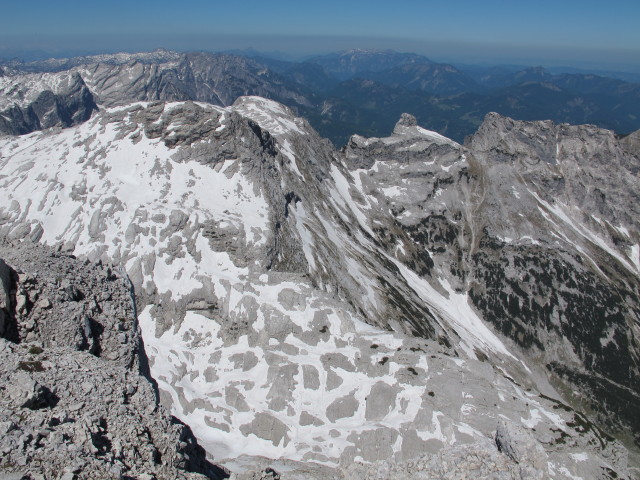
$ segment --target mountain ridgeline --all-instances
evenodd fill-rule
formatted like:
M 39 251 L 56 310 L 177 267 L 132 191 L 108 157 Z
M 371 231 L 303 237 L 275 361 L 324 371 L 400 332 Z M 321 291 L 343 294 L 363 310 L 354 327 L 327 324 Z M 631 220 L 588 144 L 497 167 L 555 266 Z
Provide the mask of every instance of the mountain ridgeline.
M 454 89 L 453 69 L 413 55 L 387 53 L 387 63 L 374 69 L 376 54 L 330 57 L 298 65 L 220 55 L 153 53 L 8 66 L 0 79 L 3 107 L 38 118 L 0 137 L 0 235 L 10 246 L 0 250 L 10 264 L 21 258 L 10 245 L 45 244 L 49 262 L 58 257 L 66 268 L 48 277 L 47 303 L 32 294 L 27 309 L 17 298 L 33 290 L 29 264 L 18 265 L 0 293 L 0 353 L 6 357 L 2 372 L 20 394 L 11 365 L 30 360 L 28 342 L 45 349 L 56 347 L 51 311 L 80 312 L 64 325 L 81 354 L 97 356 L 91 319 L 101 325 L 104 353 L 121 351 L 129 369 L 143 358 L 144 374 L 153 379 L 161 407 L 188 426 L 210 459 L 234 472 L 232 478 L 276 478 L 275 469 L 285 478 L 502 478 L 637 478 L 640 461 L 640 193 L 638 133 L 621 138 L 609 129 L 550 121 L 523 121 L 490 112 L 464 143 L 421 127 L 415 116 L 400 112 L 385 135 L 351 135 L 339 151 L 296 112 L 338 112 L 325 94 L 312 93 L 306 81 L 337 91 L 356 83 L 374 91 L 410 92 L 407 88 L 348 76 L 423 71 Z M 170 420 L 139 415 L 150 431 L 146 445 L 164 453 L 129 464 L 127 453 L 101 443 L 94 453 L 101 469 L 118 460 L 121 475 L 219 472 L 202 459 L 191 439 L 178 448 L 153 436 Z M 27 461 L 50 437 L 38 435 L 26 451 L 11 443 L 0 472 L 43 473 Z M 87 427 L 62 424 L 91 453 L 90 433 L 106 439 L 107 425 L 97 421 Z M 17 399 L 7 403 L 8 438 L 19 439 L 20 415 L 33 418 Z M 53 359 L 31 378 L 53 392 Z M 77 256 L 93 274 L 95 281 L 71 273 Z M 134 377 L 142 392 L 135 408 L 151 400 L 150 386 Z M 61 406 L 48 405 L 60 419 L 73 398 L 60 395 Z M 33 108 L 45 91 L 57 99 L 45 108 Z M 113 298 L 123 313 L 98 308 Z M 130 282 L 134 305 L 125 303 L 124 283 Z M 109 285 L 117 294 L 101 296 L 100 285 Z M 171 438 L 188 434 L 176 423 Z M 434 106 L 450 97 L 429 97 Z M 76 100 L 86 88 L 87 104 Z M 64 360 L 83 357 L 64 351 Z M 480 84 L 470 76 L 461 85 Z M 138 327 L 144 355 L 137 349 Z M 112 438 L 130 438 L 115 430 Z
M 91 101 L 107 106 L 115 102 L 142 100 L 195 100 L 226 106 L 242 95 L 258 95 L 284 103 L 309 121 L 318 132 L 339 147 L 345 144 L 352 133 L 368 136 L 382 136 L 392 129 L 396 118 L 406 111 L 414 114 L 420 123 L 459 142 L 477 130 L 486 114 L 493 111 L 520 120 L 550 120 L 575 124 L 590 123 L 625 135 L 640 128 L 640 84 L 627 82 L 613 77 L 582 73 L 553 74 L 540 67 L 460 67 L 434 62 L 421 55 L 387 51 L 353 50 L 309 59 L 304 62 L 288 62 L 255 56 L 250 58 L 236 55 L 200 53 L 181 54 L 160 50 L 152 53 L 104 55 L 23 63 L 17 61 L 7 62 L 0 74 L 0 95 L 9 99 L 0 104 L 0 132 L 19 133 L 52 126 L 59 116 L 58 124 L 67 126 L 73 123 L 73 114 L 81 116 L 94 108 Z M 69 103 L 53 97 L 65 87 L 49 84 L 48 89 L 55 93 L 37 102 L 26 92 L 44 73 L 77 72 L 95 97 Z M 39 74 L 23 83 L 15 77 L 26 73 Z M 132 72 L 134 77 L 120 78 L 125 72 Z M 55 116 L 47 113 L 57 108 L 58 112 Z

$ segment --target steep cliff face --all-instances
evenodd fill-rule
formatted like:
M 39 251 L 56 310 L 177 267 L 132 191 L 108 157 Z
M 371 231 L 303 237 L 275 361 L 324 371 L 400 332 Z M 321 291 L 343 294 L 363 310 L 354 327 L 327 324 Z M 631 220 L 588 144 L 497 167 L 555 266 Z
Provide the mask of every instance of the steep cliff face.
M 530 200 L 523 206 L 525 218 L 539 228 L 535 238 L 540 244 L 524 247 L 501 239 L 522 237 L 536 230 L 520 226 L 499 229 L 495 222 L 488 222 L 486 236 L 493 244 L 477 256 L 478 283 L 473 294 L 475 304 L 507 334 L 514 320 L 528 333 L 531 344 L 522 343 L 542 359 L 555 379 L 565 383 L 579 407 L 597 411 L 599 420 L 616 429 L 623 428 L 638 445 L 640 428 L 636 412 L 640 404 L 639 362 L 640 353 L 639 243 L 639 158 L 623 149 L 611 132 L 588 126 L 555 125 L 549 122 L 524 123 L 492 115 L 468 143 L 480 164 L 489 165 L 487 178 L 496 179 L 497 163 L 504 161 L 514 174 L 502 185 L 493 188 L 499 193 L 485 211 L 485 218 L 490 218 L 496 204 L 508 198 L 507 185 L 512 181 Z M 504 270 L 508 260 L 510 268 L 505 280 L 491 281 L 489 275 L 480 273 Z M 507 214 L 500 218 L 514 218 Z
M 34 131 L 54 127 L 67 127 L 79 124 L 89 119 L 92 113 L 98 109 L 92 94 L 78 73 L 16 75 L 0 77 L 0 134 L 20 135 Z

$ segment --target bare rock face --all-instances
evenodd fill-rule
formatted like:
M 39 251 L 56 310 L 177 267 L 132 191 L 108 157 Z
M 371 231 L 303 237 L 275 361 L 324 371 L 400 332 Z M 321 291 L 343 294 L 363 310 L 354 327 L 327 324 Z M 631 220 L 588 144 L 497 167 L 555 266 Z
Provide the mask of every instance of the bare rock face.
M 0 82 L 0 134 L 20 135 L 34 131 L 54 127 L 67 127 L 79 124 L 91 117 L 92 113 L 98 109 L 93 96 L 80 74 L 71 72 L 58 74 L 33 74 L 25 76 L 5 77 Z
M 157 402 L 154 387 L 140 372 L 145 363 L 127 279 L 106 266 L 91 264 L 37 245 L 3 243 L 0 247 L 0 269 L 1 291 L 9 291 L 8 318 L 16 324 L 17 338 L 12 341 L 0 337 L 0 476 L 10 478 L 67 478 L 71 479 L 116 478 L 215 478 L 224 473 L 208 464 L 188 428 L 171 417 Z
M 614 430 L 622 430 L 638 445 L 640 425 L 634 411 L 640 407 L 640 345 L 637 338 L 640 264 L 637 253 L 640 237 L 639 182 L 640 157 L 623 148 L 612 132 L 592 126 L 557 125 L 550 122 L 519 122 L 490 113 L 481 128 L 468 142 L 468 147 L 484 172 L 485 185 L 484 232 L 475 256 L 475 285 L 471 287 L 471 295 L 476 306 L 506 334 L 517 329 L 516 339 L 535 356 L 542 358 L 555 381 L 564 383 L 575 392 L 572 396 L 580 408 L 596 411 L 602 424 Z
M 548 460 L 548 456 L 540 444 L 529 434 L 527 430 L 522 428 L 518 425 L 501 421 L 498 425 L 495 440 L 499 450 L 508 456 L 516 463 L 525 466 L 533 471 L 541 472 L 545 470 Z
M 306 92 L 285 81 L 278 75 L 252 59 L 220 54 L 198 53 L 179 54 L 165 51 L 146 54 L 122 54 L 73 58 L 68 60 L 36 62 L 31 68 L 43 73 L 29 73 L 11 69 L 0 75 L 0 134 L 18 135 L 53 127 L 67 127 L 87 121 L 98 108 L 124 105 L 137 101 L 198 101 L 220 106 L 233 104 L 236 99 L 245 95 L 259 95 L 302 106 L 310 106 L 311 102 L 305 96 Z
M 135 322 L 133 292 L 125 288 L 127 280 L 112 267 L 97 268 L 92 264 L 79 261 L 68 254 L 52 251 L 32 259 L 29 270 L 13 269 L 16 280 L 13 290 L 15 313 L 14 321 L 17 328 L 17 342 L 37 342 L 44 348 L 65 348 L 78 351 L 86 351 L 92 355 L 116 362 L 127 368 L 138 369 L 140 338 Z M 17 243 L 9 246 L 5 245 L 0 246 L 0 256 L 24 266 L 34 248 L 30 245 Z
M 5 393 L 12 402 L 20 408 L 26 408 L 35 410 L 49 406 L 52 401 L 51 392 L 34 380 L 28 375 L 22 371 L 18 371 L 16 374 L 11 376 L 5 386 Z M 28 369 L 27 364 L 23 364 L 22 367 Z
M 274 72 L 266 71 L 256 62 L 250 59 L 228 55 L 203 53 L 172 54 L 156 63 L 134 58 L 127 62 L 97 62 L 89 57 L 83 65 L 79 65 L 73 70 L 80 73 L 96 96 L 98 103 L 107 107 L 126 104 L 135 101 L 182 101 L 189 100 L 206 102 L 215 105 L 230 105 L 239 97 L 245 95 L 260 95 L 301 104 L 309 104 L 303 94 L 294 88 L 285 86 Z

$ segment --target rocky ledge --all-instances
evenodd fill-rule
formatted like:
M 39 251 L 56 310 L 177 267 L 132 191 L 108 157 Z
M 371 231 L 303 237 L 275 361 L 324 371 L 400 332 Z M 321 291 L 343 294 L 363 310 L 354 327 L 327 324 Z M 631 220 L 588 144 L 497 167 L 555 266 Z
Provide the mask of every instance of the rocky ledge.
M 185 479 L 226 478 L 227 474 L 206 461 L 189 428 L 168 414 L 157 402 L 156 388 L 145 375 L 146 362 L 135 318 L 135 309 L 127 277 L 109 266 L 81 261 L 70 255 L 25 242 L 18 244 L 0 243 L 0 399 L 0 478 L 7 479 Z

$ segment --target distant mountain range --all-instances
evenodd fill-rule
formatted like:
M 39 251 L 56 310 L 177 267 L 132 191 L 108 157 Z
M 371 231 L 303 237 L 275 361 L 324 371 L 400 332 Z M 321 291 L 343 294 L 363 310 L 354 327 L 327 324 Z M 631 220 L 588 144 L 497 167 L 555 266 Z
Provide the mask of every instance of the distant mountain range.
M 486 114 L 493 111 L 520 120 L 538 120 L 547 119 L 574 124 L 594 124 L 623 136 L 640 128 L 640 83 L 632 83 L 616 78 L 586 73 L 552 73 L 542 67 L 519 68 L 511 66 L 477 67 L 437 63 L 422 55 L 384 50 L 352 50 L 311 58 L 304 62 L 292 62 L 261 57 L 205 53 L 179 53 L 160 50 L 147 53 L 104 55 L 32 62 L 8 61 L 0 64 L 0 93 L 5 100 L 0 106 L 16 98 L 15 82 L 18 76 L 26 74 L 38 75 L 76 71 L 102 103 L 115 104 L 131 100 L 197 100 L 228 106 L 240 95 L 259 95 L 284 103 L 300 115 L 306 117 L 317 131 L 338 146 L 344 145 L 352 133 L 377 137 L 387 135 L 402 112 L 412 112 L 420 124 L 460 142 L 476 131 Z M 0 116 L 0 123 L 13 123 L 14 127 L 0 126 L 0 130 L 15 133 L 38 128 L 37 112 L 25 110 L 18 113 L 15 109 Z M 140 80 L 128 85 L 126 92 L 114 90 L 119 78 L 132 62 L 139 65 Z

